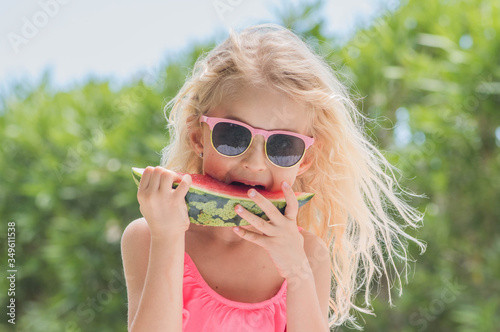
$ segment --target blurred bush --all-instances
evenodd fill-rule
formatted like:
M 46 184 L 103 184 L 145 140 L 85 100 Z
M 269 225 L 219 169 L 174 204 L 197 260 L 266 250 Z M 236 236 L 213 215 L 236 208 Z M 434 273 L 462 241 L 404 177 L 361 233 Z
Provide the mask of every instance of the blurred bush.
M 417 248 L 411 248 L 417 263 L 413 266 L 402 298 L 394 296 L 395 308 L 388 307 L 385 283 L 373 304 L 376 316 L 359 316 L 367 331 L 496 331 L 500 325 L 500 283 L 500 222 L 500 152 L 500 20 L 500 2 L 492 0 L 423 0 L 404 2 L 368 26 L 363 27 L 344 45 L 334 36 L 325 35 L 325 19 L 320 19 L 323 1 L 288 9 L 277 16 L 281 23 L 304 35 L 333 65 L 356 97 L 359 108 L 378 123 L 367 123 L 368 132 L 391 161 L 402 170 L 401 184 L 418 193 L 425 193 L 429 198 L 410 202 L 426 212 L 425 225 L 419 232 L 408 231 L 428 243 L 427 253 L 419 257 Z M 113 90 L 109 82 L 95 80 L 66 91 L 52 91 L 49 76 L 32 88 L 20 82 L 4 100 L 0 115 L 1 158 L 0 211 L 4 221 L 16 222 L 17 310 L 16 331 L 126 331 L 127 300 L 120 253 L 120 237 L 127 224 L 140 215 L 130 171 L 131 166 L 158 165 L 160 150 L 169 142 L 162 107 L 177 93 L 197 56 L 214 44 L 196 46 L 178 58 L 169 59 L 158 71 L 141 74 L 129 84 Z M 5 309 L 8 299 L 2 291 L 0 303 Z M 10 329 L 5 319 L 0 322 L 0 331 Z M 5 277 L 0 282 L 1 289 L 8 289 Z M 5 267 L 8 259 L 4 253 L 0 260 Z M 2 243 L 6 243 L 6 232 L 1 232 Z
M 5 100 L 6 108 L 0 117 L 0 129 L 2 144 L 0 167 L 3 173 L 0 189 L 1 214 L 4 220 L 16 222 L 17 308 L 17 331 L 125 331 L 127 315 L 126 289 L 121 261 L 120 244 L 121 234 L 128 223 L 141 216 L 136 199 L 136 188 L 131 176 L 131 166 L 159 165 L 160 149 L 169 141 L 163 110 L 166 99 L 172 98 L 180 87 L 194 60 L 203 50 L 197 46 L 187 57 L 164 66 L 161 71 L 144 73 L 131 84 L 116 91 L 111 90 L 108 82 L 93 81 L 65 92 L 50 90 L 48 76 L 36 87 L 16 86 L 13 93 Z M 0 323 L 0 330 L 9 328 L 4 318 Z M 7 304 L 6 294 L 2 293 L 2 305 Z M 2 290 L 7 285 L 5 277 L 1 282 Z M 6 256 L 2 255 L 1 260 L 6 263 Z M 7 232 L 1 232 L 4 240 Z

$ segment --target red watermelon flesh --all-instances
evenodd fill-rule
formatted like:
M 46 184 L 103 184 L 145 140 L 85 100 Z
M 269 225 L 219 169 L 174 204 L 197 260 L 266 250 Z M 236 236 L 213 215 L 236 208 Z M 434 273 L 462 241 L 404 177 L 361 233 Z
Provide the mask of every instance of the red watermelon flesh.
M 279 191 L 271 192 L 247 185 L 233 185 L 224 183 L 213 178 L 207 175 L 197 174 L 190 174 L 192 180 L 192 184 L 185 198 L 188 209 L 189 218 L 192 223 L 212 226 L 227 226 L 250 225 L 233 211 L 236 204 L 240 204 L 248 210 L 265 220 L 269 220 L 260 208 L 248 196 L 248 189 L 253 188 L 274 204 L 282 214 L 285 211 L 286 203 L 283 192 Z M 315 195 L 310 193 L 294 192 L 300 207 L 309 201 Z M 133 174 L 135 182 L 138 185 L 144 169 L 138 168 L 133 168 Z M 176 188 L 179 183 L 174 183 L 173 187 Z M 184 173 L 177 172 L 181 177 Z

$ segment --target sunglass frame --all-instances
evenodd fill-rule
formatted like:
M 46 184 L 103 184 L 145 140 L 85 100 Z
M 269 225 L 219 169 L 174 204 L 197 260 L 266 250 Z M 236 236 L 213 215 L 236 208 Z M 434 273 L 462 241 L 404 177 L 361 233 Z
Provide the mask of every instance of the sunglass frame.
M 299 134 L 291 131 L 275 130 L 267 131 L 269 130 L 259 129 L 255 128 L 245 123 L 238 121 L 224 118 L 210 117 L 203 115 L 200 118 L 200 123 L 204 122 L 208 124 L 210 131 L 210 138 L 212 146 L 220 155 L 227 157 L 236 157 L 240 156 L 246 152 L 250 147 L 256 135 L 262 135 L 265 140 L 265 154 L 268 160 L 274 165 L 281 168 L 289 168 L 293 167 L 301 162 L 304 157 L 307 150 L 314 142 L 314 138 Z M 212 136 L 214 126 L 219 123 L 228 123 L 238 125 L 243 127 L 249 130 L 251 134 L 251 139 L 249 144 L 243 152 L 237 155 L 232 156 L 223 154 L 216 149 L 214 145 Z M 275 163 L 270 159 L 267 150 L 267 142 L 269 137 L 278 134 L 287 135 L 296 137 L 300 139 L 304 142 L 304 149 L 301 158 L 294 164 L 290 166 L 282 166 Z

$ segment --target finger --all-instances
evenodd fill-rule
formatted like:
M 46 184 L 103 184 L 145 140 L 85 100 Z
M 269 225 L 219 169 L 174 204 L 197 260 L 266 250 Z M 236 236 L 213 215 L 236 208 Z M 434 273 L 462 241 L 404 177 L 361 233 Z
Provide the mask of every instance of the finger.
M 266 235 L 270 236 L 274 235 L 274 228 L 275 226 L 266 221 L 247 210 L 238 203 L 235 207 L 235 211 L 240 217 L 246 221 L 256 229 Z
M 282 188 L 285 198 L 286 202 L 286 206 L 284 216 L 288 219 L 295 221 L 298 213 L 299 206 L 298 201 L 293 190 L 290 185 L 286 182 L 284 181 L 282 184 Z
M 148 189 L 153 190 L 151 191 L 156 191 L 160 189 L 161 179 L 162 181 L 162 176 L 165 171 L 166 170 L 162 167 L 158 166 L 156 167 L 155 167 L 150 181 L 150 185 Z
M 179 185 L 176 189 L 176 191 L 179 191 L 179 193 L 183 198 L 187 193 L 192 183 L 192 179 L 190 175 L 188 174 L 184 174 L 181 179 L 181 181 Z
M 174 172 L 167 170 L 169 169 L 162 168 L 160 176 L 160 179 L 159 190 L 163 192 L 168 192 L 172 191 L 172 184 L 175 182 L 173 181 L 180 182 L 181 177 Z
M 248 230 L 240 227 L 234 227 L 233 230 L 236 234 L 242 238 L 258 245 L 265 248 L 267 238 L 265 235 L 261 235 L 257 233 Z
M 248 195 L 261 209 L 271 221 L 271 223 L 275 222 L 279 222 L 279 220 L 283 218 L 283 216 L 279 210 L 273 204 L 273 203 L 266 198 L 257 191 L 253 189 L 248 190 Z
M 242 225 L 238 226 L 238 227 L 254 232 L 258 234 L 263 235 L 263 233 L 255 228 L 253 225 L 249 224 L 250 225 Z
M 149 187 L 150 179 L 152 175 L 154 168 L 150 166 L 148 166 L 144 171 L 141 177 L 141 179 L 139 185 L 139 191 L 143 191 L 147 189 Z

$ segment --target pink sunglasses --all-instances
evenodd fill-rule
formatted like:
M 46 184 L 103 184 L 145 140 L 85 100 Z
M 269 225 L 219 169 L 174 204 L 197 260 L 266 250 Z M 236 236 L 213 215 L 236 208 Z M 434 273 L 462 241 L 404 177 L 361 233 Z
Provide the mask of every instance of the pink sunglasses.
M 211 143 L 215 150 L 221 155 L 229 157 L 235 157 L 241 155 L 247 151 L 256 135 L 262 135 L 265 139 L 265 149 L 266 155 L 270 162 L 279 167 L 286 168 L 292 167 L 301 161 L 305 154 L 305 152 L 314 142 L 314 138 L 288 131 L 283 131 L 279 130 L 269 131 L 261 129 L 257 129 L 245 123 L 229 119 L 201 116 L 200 123 L 204 122 L 208 124 L 211 131 Z

